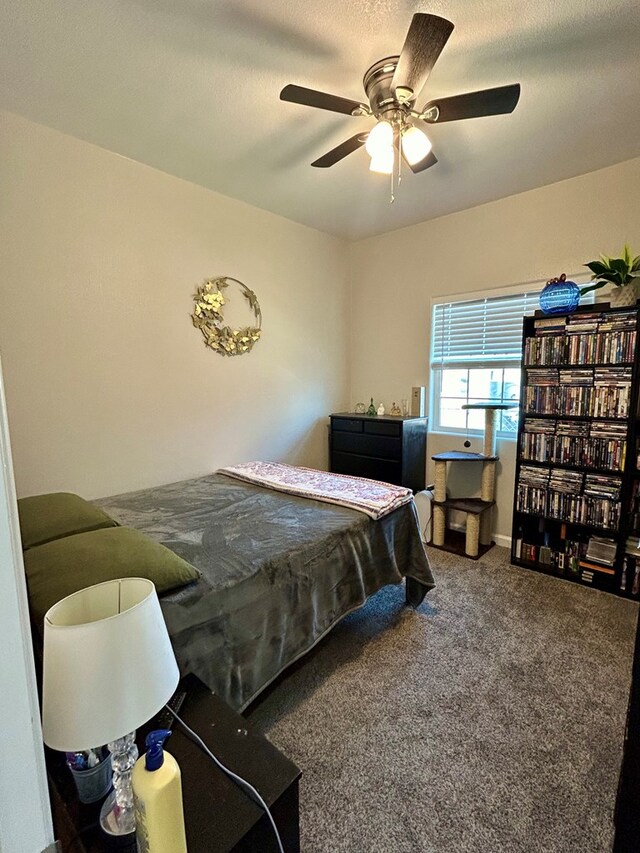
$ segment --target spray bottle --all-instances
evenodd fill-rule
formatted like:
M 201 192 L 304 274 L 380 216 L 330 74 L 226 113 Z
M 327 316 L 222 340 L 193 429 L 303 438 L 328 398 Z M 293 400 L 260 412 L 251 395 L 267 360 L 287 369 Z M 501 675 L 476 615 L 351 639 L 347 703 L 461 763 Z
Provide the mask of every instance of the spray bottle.
M 145 740 L 146 752 L 135 764 L 132 773 L 132 784 L 134 796 L 137 841 L 139 853 L 187 853 L 183 808 L 180 769 L 174 757 L 163 749 L 164 742 L 172 733 L 168 730 L 157 730 L 149 733 Z

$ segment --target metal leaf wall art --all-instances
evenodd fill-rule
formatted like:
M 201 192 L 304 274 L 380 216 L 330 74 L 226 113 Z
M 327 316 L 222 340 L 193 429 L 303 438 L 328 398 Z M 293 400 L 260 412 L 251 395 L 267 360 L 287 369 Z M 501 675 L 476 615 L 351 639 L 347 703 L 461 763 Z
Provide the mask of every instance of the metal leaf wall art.
M 193 325 L 201 331 L 206 345 L 223 356 L 241 355 L 250 351 L 261 336 L 261 325 L 262 319 L 261 310 L 255 293 L 236 278 L 226 277 L 205 280 L 194 295 L 194 311 L 192 317 Z M 240 287 L 240 292 L 247 301 L 255 317 L 255 325 L 242 328 L 235 328 L 224 323 L 224 307 L 231 299 L 227 292 L 231 281 Z

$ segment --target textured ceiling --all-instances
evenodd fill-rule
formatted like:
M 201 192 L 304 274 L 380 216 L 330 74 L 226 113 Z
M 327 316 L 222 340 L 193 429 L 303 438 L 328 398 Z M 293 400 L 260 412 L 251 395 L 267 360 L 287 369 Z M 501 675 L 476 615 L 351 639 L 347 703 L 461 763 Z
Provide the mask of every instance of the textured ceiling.
M 580 174 L 640 155 L 640 9 L 637 0 L 441 0 L 423 3 L 385 0 L 234 0 L 4 0 L 0 7 L 0 107 L 186 179 L 320 229 L 353 239 L 389 230 Z M 512 115 L 476 119 L 426 128 L 440 163 L 420 175 L 407 174 L 390 206 L 388 178 L 369 173 L 367 155 L 362 149 L 328 170 L 311 169 L 309 163 L 330 148 L 373 122 L 280 102 L 279 91 L 289 81 L 362 101 L 362 74 L 375 60 L 400 51 L 413 12 L 441 14 L 456 25 L 419 101 L 518 81 L 523 85 L 519 105 Z

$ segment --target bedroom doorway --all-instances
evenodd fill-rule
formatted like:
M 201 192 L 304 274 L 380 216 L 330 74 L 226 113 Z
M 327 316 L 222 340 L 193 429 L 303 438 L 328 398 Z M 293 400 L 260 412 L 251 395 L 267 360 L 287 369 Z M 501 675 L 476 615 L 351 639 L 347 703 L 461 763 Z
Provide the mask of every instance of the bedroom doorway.
M 0 849 L 20 853 L 36 853 L 53 848 L 54 841 L 44 759 L 24 574 L 4 390 L 0 364 L 0 584 L 2 591 L 0 598 L 0 645 L 4 651 L 0 671 L 0 717 L 4 722 L 0 734 Z

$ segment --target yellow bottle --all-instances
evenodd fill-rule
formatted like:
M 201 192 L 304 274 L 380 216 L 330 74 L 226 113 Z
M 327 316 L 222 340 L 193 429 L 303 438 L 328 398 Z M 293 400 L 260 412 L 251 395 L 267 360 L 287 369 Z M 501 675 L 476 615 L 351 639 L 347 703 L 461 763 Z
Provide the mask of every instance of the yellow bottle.
M 172 733 L 168 730 L 151 731 L 145 741 L 147 752 L 135 763 L 132 773 L 132 785 L 134 797 L 137 845 L 139 853 L 187 853 L 184 820 L 180 769 L 174 757 L 163 750 L 164 741 Z

